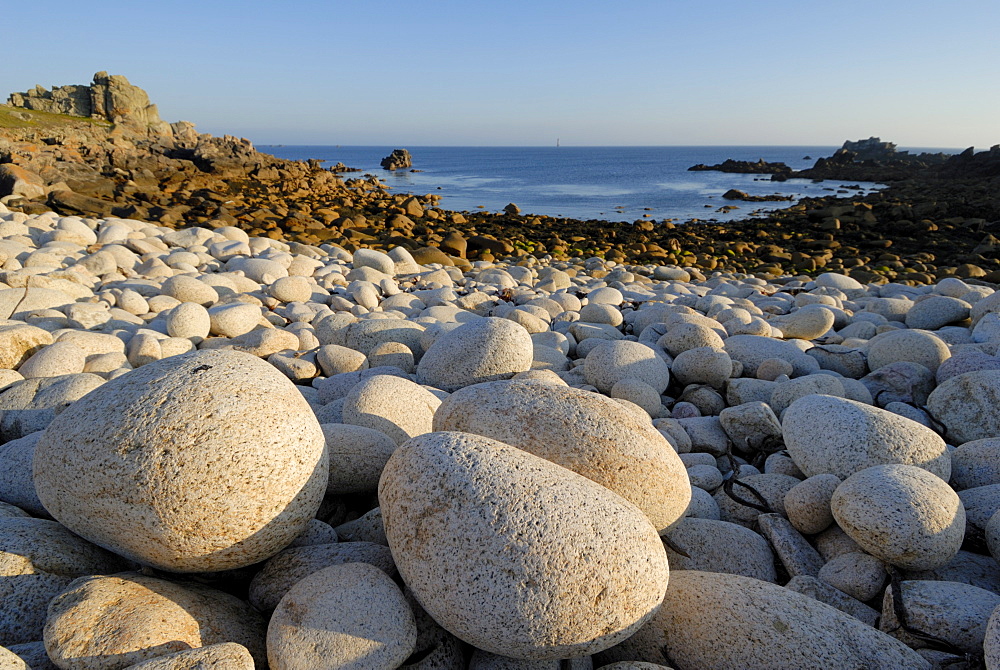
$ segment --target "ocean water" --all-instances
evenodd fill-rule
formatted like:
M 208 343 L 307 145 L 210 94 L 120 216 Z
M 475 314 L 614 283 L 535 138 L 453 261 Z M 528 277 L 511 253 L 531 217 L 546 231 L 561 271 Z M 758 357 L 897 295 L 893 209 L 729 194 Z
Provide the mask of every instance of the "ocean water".
M 377 176 L 396 193 L 439 194 L 441 208 L 459 211 L 499 211 L 512 201 L 526 214 L 614 221 L 633 221 L 644 218 L 675 221 L 706 220 L 725 221 L 788 206 L 790 202 L 759 203 L 723 200 L 722 194 L 733 188 L 755 195 L 781 194 L 801 198 L 865 193 L 881 185 L 870 183 L 821 182 L 799 179 L 772 183 L 769 176 L 687 171 L 692 164 L 718 164 L 726 159 L 780 161 L 795 169 L 810 168 L 818 157 L 831 155 L 837 147 L 824 146 L 586 147 L 429 147 L 307 146 L 274 145 L 257 147 L 260 151 L 291 160 L 318 159 L 328 166 L 340 162 L 363 171 L 344 175 L 348 178 L 366 173 Z M 378 163 L 395 148 L 409 149 L 416 172 L 383 170 Z M 732 211 L 719 211 L 726 204 L 738 207 Z

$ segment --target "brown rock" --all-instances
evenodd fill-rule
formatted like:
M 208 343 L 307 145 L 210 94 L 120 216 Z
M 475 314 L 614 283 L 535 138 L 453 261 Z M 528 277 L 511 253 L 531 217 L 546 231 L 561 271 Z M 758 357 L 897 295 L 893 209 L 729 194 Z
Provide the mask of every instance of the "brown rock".
M 47 203 L 56 211 L 65 215 L 77 215 L 103 217 L 110 217 L 114 207 L 113 203 L 88 196 L 78 194 L 71 191 L 63 190 L 50 192 Z
M 416 262 L 421 265 L 431 263 L 436 263 L 448 266 L 455 265 L 450 256 L 443 252 L 440 248 L 432 246 L 428 246 L 412 250 L 411 254 Z
M 456 231 L 450 231 L 444 238 L 440 244 L 441 250 L 450 255 L 465 258 L 468 242 L 462 234 Z
M 134 573 L 120 573 L 116 575 L 82 577 L 71 583 L 68 589 L 51 601 L 44 634 L 48 654 L 59 667 L 91 670 L 116 669 L 168 654 L 217 643 L 235 642 L 247 648 L 263 668 L 266 658 L 264 648 L 265 626 L 262 617 L 247 604 L 228 594 L 196 584 L 179 584 Z
M 36 198 L 44 196 L 46 192 L 45 184 L 40 176 L 22 167 L 12 164 L 0 165 L 0 197 L 12 195 L 21 196 L 27 198 Z

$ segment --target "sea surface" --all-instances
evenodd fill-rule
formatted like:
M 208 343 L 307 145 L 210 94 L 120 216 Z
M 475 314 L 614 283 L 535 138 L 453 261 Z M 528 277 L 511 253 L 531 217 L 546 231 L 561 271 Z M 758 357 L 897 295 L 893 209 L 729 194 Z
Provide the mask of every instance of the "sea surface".
M 796 170 L 811 167 L 819 156 L 830 156 L 838 147 L 810 146 L 542 147 L 443 147 L 309 146 L 269 145 L 256 147 L 279 158 L 297 160 L 318 159 L 327 167 L 340 162 L 363 171 L 344 174 L 345 178 L 374 174 L 397 193 L 439 194 L 441 208 L 458 211 L 500 211 L 509 203 L 515 203 L 524 214 L 615 221 L 633 221 L 641 219 L 687 221 L 695 219 L 725 221 L 791 205 L 791 201 L 761 203 L 723 200 L 722 194 L 733 188 L 755 195 L 783 194 L 798 198 L 865 193 L 881 186 L 873 183 L 819 182 L 802 179 L 772 182 L 769 175 L 733 174 L 714 172 L 688 172 L 688 167 L 700 163 L 713 165 L 729 159 L 785 163 Z M 415 172 L 407 170 L 386 171 L 378 163 L 396 147 L 410 150 Z M 728 211 L 719 210 L 728 204 L 739 208 Z

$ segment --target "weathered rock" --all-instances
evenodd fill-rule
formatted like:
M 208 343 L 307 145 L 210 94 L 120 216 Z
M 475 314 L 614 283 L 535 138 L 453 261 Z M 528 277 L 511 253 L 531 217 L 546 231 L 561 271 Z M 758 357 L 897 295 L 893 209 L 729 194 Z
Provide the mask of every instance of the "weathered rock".
M 757 521 L 763 535 L 771 545 L 788 574 L 793 577 L 804 575 L 815 576 L 821 572 L 823 560 L 819 554 L 799 532 L 792 526 L 788 520 L 778 514 L 762 514 L 757 517 Z
M 929 670 L 930 665 L 915 652 L 893 638 L 826 604 L 777 585 L 742 576 L 694 571 L 677 571 L 671 575 L 671 582 L 663 605 L 651 621 L 629 639 L 597 657 L 598 663 L 629 660 L 673 665 L 678 668 L 711 668 L 718 670 L 813 668 L 870 668 L 909 670 Z
M 58 114 L 101 119 L 107 121 L 130 123 L 143 128 L 161 128 L 161 122 L 155 105 L 150 104 L 148 94 L 141 88 L 131 85 L 123 75 L 110 75 L 102 71 L 95 74 L 91 85 L 72 85 L 55 87 L 50 91 L 38 86 L 26 92 L 11 94 L 9 102 L 12 106 Z
M 950 378 L 935 389 L 928 398 L 927 407 L 946 428 L 948 440 L 957 445 L 970 441 L 1000 436 L 1000 370 L 982 370 L 961 374 Z
M 19 196 L 30 199 L 39 198 L 45 195 L 47 191 L 44 180 L 37 174 L 20 166 L 13 164 L 2 164 L 0 168 L 0 197 L 11 196 Z
M 996 484 L 1000 484 L 1000 438 L 986 438 L 964 443 L 952 452 L 952 482 L 958 490 Z
M 376 490 L 382 469 L 396 447 L 396 443 L 386 434 L 378 430 L 349 424 L 321 424 L 326 442 L 330 465 L 327 494 L 337 494 L 371 492 Z
M 417 379 L 419 383 L 436 387 L 450 392 L 469 385 L 497 380 L 508 379 L 516 373 L 530 369 L 533 358 L 533 345 L 529 333 L 522 327 L 507 319 L 486 318 L 465 324 L 439 337 L 421 359 L 417 368 Z
M 390 155 L 382 159 L 380 165 L 387 170 L 392 170 L 410 168 L 412 165 L 412 159 L 409 153 L 406 149 L 394 149 Z
M 19 656 L 12 651 L 4 647 L 0 646 L 0 669 L 5 670 L 32 670 L 32 668 Z
M 649 346 L 636 342 L 620 340 L 618 341 L 603 341 L 590 351 L 585 360 L 584 371 L 587 381 L 603 393 L 609 393 L 615 383 L 624 379 L 633 379 L 647 383 L 658 393 L 662 393 L 669 383 L 670 373 L 668 366 Z
M 906 361 L 899 361 L 885 365 L 863 377 L 860 381 L 871 394 L 875 405 L 883 407 L 892 402 L 912 403 L 921 406 L 925 404 L 930 393 L 935 389 L 935 375 L 924 366 L 917 363 Z
M 258 663 L 264 663 L 264 621 L 249 605 L 229 594 L 193 583 L 183 585 L 135 573 L 120 573 L 115 575 L 80 577 L 50 603 L 44 634 L 45 645 L 49 655 L 60 668 L 88 668 L 112 670 L 188 649 L 226 642 L 235 642 L 247 648 Z
M 834 371 L 848 378 L 857 379 L 863 377 L 868 370 L 867 365 L 867 358 L 862 350 L 840 345 L 821 345 L 810 348 L 806 353 L 817 361 L 822 369 Z
M 896 463 L 921 467 L 947 481 L 951 473 L 951 460 L 943 440 L 929 428 L 895 414 L 855 401 L 823 395 L 810 395 L 796 400 L 785 412 L 782 424 L 785 445 L 796 465 L 805 475 L 832 474 L 843 479 L 863 469 L 877 465 Z
M 995 670 L 1000 669 L 1000 606 L 998 606 L 990 616 L 984 638 L 984 661 L 986 670 Z
M 355 425 L 382 432 L 398 445 L 410 438 L 431 431 L 433 418 L 440 402 L 436 396 L 408 379 L 387 375 L 374 375 L 355 385 L 345 398 L 342 414 L 344 423 Z
M 1000 606 L 1000 595 L 964 584 L 942 581 L 902 581 L 900 587 L 907 625 L 913 629 L 946 641 L 966 653 L 977 654 L 983 648 L 988 620 L 993 610 Z M 883 601 L 882 617 L 879 628 L 915 648 L 928 646 L 927 641 L 909 633 L 902 628 L 895 612 L 893 589 L 887 589 Z
M 119 571 L 128 567 L 122 559 L 80 538 L 53 521 L 23 517 L 0 517 L 0 643 L 6 646 L 40 639 L 45 620 L 47 603 L 76 578 L 84 575 Z
M 47 345 L 52 344 L 52 335 L 45 330 L 27 324 L 9 323 L 0 326 L 0 367 L 8 369 L 16 369 L 33 355 Z M 13 304 L 11 310 L 16 308 Z M 24 294 L 23 290 L 18 292 Z
M 957 582 L 967 584 L 990 591 L 1000 595 L 1000 564 L 991 557 L 967 551 L 961 550 L 956 555 L 953 560 L 945 565 L 932 570 L 920 571 L 905 571 L 902 575 L 904 579 L 915 580 L 931 580 Z
M 837 557 L 823 565 L 816 576 L 821 580 L 843 592 L 863 602 L 869 601 L 881 593 L 888 576 L 882 561 L 868 554 L 861 552 L 851 552 Z
M 592 658 L 588 656 L 580 658 L 560 660 L 534 661 L 513 658 L 492 653 L 477 649 L 473 652 L 468 665 L 469 670 L 556 670 L 564 662 L 569 666 L 569 670 L 593 670 Z
M 370 668 L 396 668 L 409 657 L 415 647 L 417 632 L 413 614 L 398 586 L 383 572 L 365 563 L 354 563 L 328 567 L 312 574 L 300 581 L 283 597 L 270 620 L 267 632 L 267 650 L 268 662 L 272 670 L 311 670 L 322 667 L 334 667 L 349 670 L 366 670 Z
M 930 332 L 914 330 L 896 330 L 880 334 L 868 342 L 867 355 L 869 368 L 874 371 L 893 362 L 906 361 L 917 363 L 929 369 L 933 374 L 941 364 L 951 356 L 948 346 L 939 338 Z
M 822 305 L 814 304 L 804 306 L 786 315 L 772 319 L 769 323 L 780 329 L 785 338 L 797 338 L 807 340 L 811 340 L 821 337 L 834 326 L 834 313 Z
M 918 467 L 894 464 L 876 466 L 855 473 L 838 486 L 831 500 L 833 515 L 840 527 L 867 552 L 897 567 L 916 570 L 928 570 L 945 565 L 953 559 L 961 546 L 965 531 L 966 517 L 964 508 L 958 496 L 943 480 Z
M 501 441 L 570 469 L 617 493 L 642 509 L 658 530 L 664 530 L 682 518 L 690 500 L 690 485 L 682 462 L 661 434 L 653 428 L 646 417 L 630 411 L 615 401 L 583 390 L 528 382 L 510 381 L 475 385 L 456 392 L 443 402 L 434 417 L 433 429 L 473 433 Z
M 771 511 L 784 515 L 784 498 L 788 491 L 801 481 L 788 475 L 776 474 L 751 474 L 738 477 L 740 481 L 753 487 L 764 499 Z M 762 512 L 754 507 L 750 507 L 736 501 L 722 490 L 718 490 L 713 496 L 719 505 L 722 520 L 728 521 L 751 527 Z M 735 484 L 732 491 L 740 497 L 760 505 L 760 501 L 746 489 Z
M 989 518 L 984 531 L 985 540 L 989 552 L 1000 565 L 1000 509 Z
M 607 648 L 634 633 L 659 607 L 667 581 L 666 555 L 656 531 L 638 508 L 593 482 L 536 456 L 490 439 L 461 433 L 437 433 L 412 439 L 393 454 L 378 487 L 387 535 L 401 575 L 429 614 L 450 632 L 479 648 L 519 658 L 541 660 L 582 656 Z
M 806 479 L 789 490 L 784 499 L 784 505 L 789 522 L 801 533 L 812 535 L 823 531 L 834 522 L 830 504 L 834 492 L 841 482 L 840 478 L 831 474 L 819 474 Z
M 178 652 L 146 661 L 130 666 L 125 670 L 208 670 L 254 670 L 255 666 L 253 658 L 247 648 L 234 642 L 223 642 L 198 648 Z
M 204 351 L 151 364 L 110 381 L 58 415 L 37 445 L 34 460 L 35 487 L 43 504 L 56 519 L 81 536 L 139 562 L 177 572 L 214 571 L 249 565 L 274 554 L 298 536 L 318 508 L 329 478 L 323 433 L 312 411 L 294 385 L 267 363 L 236 352 Z
M 684 351 L 676 357 L 669 371 L 681 384 L 704 383 L 718 389 L 722 388 L 724 383 L 732 376 L 733 372 L 732 360 L 724 350 L 708 347 L 699 347 Z
M 685 551 L 690 556 L 686 557 L 673 551 L 668 544 L 666 548 L 671 570 L 697 570 L 741 575 L 771 582 L 777 581 L 773 554 L 766 540 L 751 530 L 734 523 L 695 518 L 685 518 L 665 534 L 670 543 Z
M 931 296 L 914 304 L 906 314 L 905 321 L 907 327 L 913 329 L 936 330 L 949 324 L 968 318 L 970 313 L 970 305 L 966 302 L 953 297 L 943 296 Z
M 788 589 L 808 596 L 833 607 L 862 621 L 872 627 L 876 627 L 880 615 L 878 611 L 855 599 L 813 576 L 801 575 L 793 578 L 784 586 Z
M 48 513 L 38 498 L 33 481 L 33 461 L 35 448 L 42 435 L 41 430 L 10 441 L 0 446 L 0 463 L 3 463 L 3 468 L 0 472 L 0 500 L 18 507 L 38 517 L 49 517 Z M 51 410 L 34 410 L 46 412 Z
M 744 366 L 744 374 L 748 376 L 756 376 L 758 366 L 767 359 L 776 358 L 784 360 L 792 364 L 793 372 L 796 376 L 813 373 L 819 371 L 819 365 L 816 360 L 806 354 L 791 342 L 753 335 L 735 335 L 725 340 L 724 347 L 733 360 L 741 362 Z
M 397 574 L 389 548 L 383 544 L 359 541 L 288 548 L 267 561 L 251 582 L 249 592 L 250 603 L 259 611 L 270 612 L 293 586 L 308 575 L 333 565 L 348 563 L 368 563 L 378 568 L 391 577 Z

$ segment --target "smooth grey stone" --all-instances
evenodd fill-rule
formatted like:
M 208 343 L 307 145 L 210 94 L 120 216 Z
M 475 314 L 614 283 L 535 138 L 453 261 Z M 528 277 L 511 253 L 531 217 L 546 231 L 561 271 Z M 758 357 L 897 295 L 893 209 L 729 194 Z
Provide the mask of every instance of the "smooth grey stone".
M 788 520 L 778 514 L 762 514 L 756 518 L 763 535 L 771 544 L 789 575 L 793 577 L 805 575 L 813 577 L 817 576 L 824 563 L 823 559 L 819 554 L 809 543 L 791 524 Z

